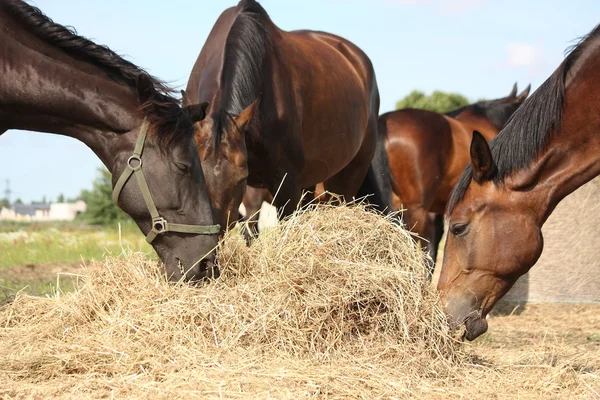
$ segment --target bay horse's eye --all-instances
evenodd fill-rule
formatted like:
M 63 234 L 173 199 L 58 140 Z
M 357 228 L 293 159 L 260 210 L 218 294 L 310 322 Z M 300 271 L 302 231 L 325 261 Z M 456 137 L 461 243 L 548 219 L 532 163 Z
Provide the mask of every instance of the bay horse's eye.
M 185 174 L 186 174 L 189 172 L 190 168 L 187 164 L 179 162 L 174 162 L 179 171 Z
M 453 225 L 452 226 L 450 230 L 453 236 L 458 236 L 464 233 L 466 230 L 469 224 L 457 223 Z

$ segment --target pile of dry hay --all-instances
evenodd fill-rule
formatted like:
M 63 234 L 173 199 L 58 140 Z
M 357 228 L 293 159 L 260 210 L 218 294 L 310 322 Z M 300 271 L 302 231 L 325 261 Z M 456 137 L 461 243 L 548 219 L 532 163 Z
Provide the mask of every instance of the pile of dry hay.
M 318 206 L 297 213 L 287 221 L 263 233 L 249 248 L 239 234 L 229 234 L 222 244 L 219 255 L 222 278 L 201 288 L 166 283 L 159 266 L 140 255 L 109 259 L 89 266 L 76 292 L 49 298 L 18 296 L 13 303 L 0 310 L 0 396 L 120 396 L 182 398 L 194 396 L 357 397 L 407 395 L 422 390 L 421 378 L 442 379 L 464 359 L 458 343 L 451 338 L 425 273 L 423 253 L 416 247 L 412 236 L 389 220 L 364 210 L 361 206 L 347 207 Z

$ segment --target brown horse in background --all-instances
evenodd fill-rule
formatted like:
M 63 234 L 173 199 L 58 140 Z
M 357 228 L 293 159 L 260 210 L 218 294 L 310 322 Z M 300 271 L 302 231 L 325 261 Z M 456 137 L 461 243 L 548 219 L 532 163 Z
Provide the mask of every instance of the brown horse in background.
M 489 146 L 482 135 L 474 134 L 470 149 L 471 163 L 464 171 L 449 200 L 447 212 L 449 230 L 438 287 L 454 328 L 466 323 L 466 338 L 471 341 L 487 330 L 486 316 L 500 298 L 505 295 L 519 277 L 526 273 L 537 261 L 543 250 L 542 226 L 560 201 L 581 186 L 600 174 L 600 24 L 570 52 L 558 68 L 522 106 Z
M 428 240 L 427 247 L 434 262 L 444 229 L 443 222 L 443 214 L 448 196 L 462 169 L 469 162 L 468 149 L 471 132 L 476 129 L 484 133 L 490 139 L 496 135 L 507 120 L 529 94 L 530 85 L 518 96 L 516 83 L 507 97 L 489 101 L 481 101 L 443 114 L 422 110 L 408 109 L 400 110 L 382 115 L 379 120 L 380 125 L 385 120 L 385 125 L 380 127 L 380 137 L 384 137 L 390 163 L 402 157 L 406 160 L 418 160 L 407 169 L 412 172 L 411 176 L 400 174 L 399 165 L 392 172 L 395 192 L 393 196 L 394 206 L 389 208 L 397 210 L 405 208 L 403 216 L 406 224 L 422 237 Z M 252 232 L 256 232 L 260 209 L 263 202 L 271 203 L 273 198 L 269 191 L 248 186 L 243 198 L 248 224 Z M 435 199 L 426 215 L 425 224 L 420 224 L 418 207 L 412 206 L 429 202 L 431 198 Z M 427 167 L 427 162 L 436 165 L 437 169 L 424 176 L 422 170 Z M 439 176 L 443 176 L 442 182 L 436 187 L 437 181 L 430 179 L 434 171 Z M 442 140 L 434 146 L 428 147 L 427 139 L 433 141 L 435 137 Z M 322 185 L 320 188 L 309 190 L 317 195 L 322 193 Z M 403 202 L 400 197 L 401 192 L 406 194 L 407 201 Z M 417 149 L 417 153 L 406 154 L 412 150 L 411 146 Z M 418 176 L 414 167 L 421 165 Z M 424 141 L 419 143 L 414 136 Z M 391 133 L 388 126 L 393 128 Z
M 509 96 L 497 100 L 481 101 L 453 111 L 445 115 L 430 111 L 413 109 L 404 109 L 384 114 L 379 119 L 379 132 L 387 136 L 386 146 L 394 187 L 394 201 L 396 209 L 404 209 L 403 217 L 406 225 L 421 237 L 428 241 L 427 247 L 434 266 L 439 243 L 444 232 L 443 215 L 449 195 L 464 168 L 469 162 L 468 147 L 474 130 L 480 130 L 488 140 L 495 136 L 510 117 L 526 98 L 530 90 L 529 86 L 518 96 L 516 84 Z
M 282 32 L 271 20 L 264 9 L 255 0 L 242 0 L 238 5 L 223 12 L 213 28 L 195 64 L 187 87 L 188 101 L 192 103 L 210 102 L 207 118 L 196 126 L 196 140 L 210 195 L 218 221 L 225 228 L 238 220 L 238 209 L 247 184 L 257 188 L 267 189 L 272 194 L 278 193 L 274 201 L 284 217 L 294 211 L 300 202 L 302 190 L 323 182 L 326 190 L 350 198 L 357 193 L 368 171 L 376 149 L 379 95 L 373 67 L 367 56 L 357 47 L 345 39 L 328 33 L 309 31 Z

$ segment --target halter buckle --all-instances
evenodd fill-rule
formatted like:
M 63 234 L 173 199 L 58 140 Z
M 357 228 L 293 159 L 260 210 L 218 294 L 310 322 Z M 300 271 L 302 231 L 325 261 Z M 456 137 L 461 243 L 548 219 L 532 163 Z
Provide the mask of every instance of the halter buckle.
M 133 155 L 129 157 L 127 161 L 128 166 L 134 171 L 141 169 L 142 165 L 142 161 L 140 156 L 134 155 Z M 137 162 L 137 165 L 132 165 L 133 160 Z
M 167 220 L 162 217 L 158 217 L 153 219 L 152 224 L 152 228 L 157 234 L 161 234 L 167 232 L 168 230 L 168 224 Z

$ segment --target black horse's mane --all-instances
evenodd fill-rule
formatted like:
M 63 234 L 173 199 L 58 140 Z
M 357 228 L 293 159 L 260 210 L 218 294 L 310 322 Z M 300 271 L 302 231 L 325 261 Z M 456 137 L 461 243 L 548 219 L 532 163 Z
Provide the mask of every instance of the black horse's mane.
M 148 74 L 145 70 L 126 60 L 106 46 L 99 45 L 84 37 L 78 35 L 74 28 L 64 26 L 54 22 L 39 9 L 21 0 L 2 0 L 0 7 L 4 8 L 20 25 L 44 42 L 61 50 L 68 55 L 75 59 L 96 66 L 116 82 L 126 86 L 135 94 L 137 90 L 137 80 L 140 75 L 144 75 L 150 80 L 156 92 L 152 99 L 141 106 L 158 133 L 161 140 L 168 142 L 173 142 L 183 136 L 189 136 L 194 130 L 189 118 L 180 118 L 184 116 L 179 105 L 179 100 L 172 96 L 173 90 L 165 82 Z
M 561 126 L 564 102 L 565 86 L 568 73 L 575 63 L 589 50 L 596 49 L 591 44 L 600 37 L 600 25 L 597 25 L 589 34 L 580 39 L 577 44 L 569 48 L 565 59 L 555 71 L 511 117 L 502 131 L 489 143 L 495 165 L 494 184 L 499 185 L 503 184 L 506 177 L 521 169 L 526 168 L 545 150 L 553 132 Z M 451 213 L 454 208 L 463 198 L 472 178 L 471 165 L 465 168 L 452 193 L 447 206 L 447 213 Z

